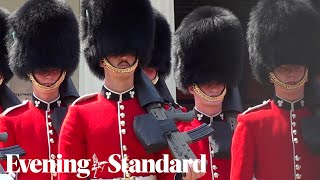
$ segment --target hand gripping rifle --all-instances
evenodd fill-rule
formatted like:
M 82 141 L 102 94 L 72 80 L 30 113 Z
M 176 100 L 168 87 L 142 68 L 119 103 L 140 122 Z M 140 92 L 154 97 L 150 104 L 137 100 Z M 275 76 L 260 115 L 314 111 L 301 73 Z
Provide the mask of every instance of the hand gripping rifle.
M 25 155 L 25 152 L 20 146 L 16 145 L 15 146 L 11 146 L 6 148 L 1 148 L 0 151 L 0 161 L 8 159 L 7 158 L 6 154 L 16 154 L 21 156 Z M 12 180 L 13 178 L 5 172 L 1 164 L 0 165 L 0 179 L 3 180 Z M 0 133 L 0 142 L 6 142 L 8 137 L 8 134 L 6 133 Z
M 148 153 L 156 152 L 167 148 L 168 146 L 174 158 L 181 160 L 186 159 L 197 159 L 195 155 L 190 148 L 188 144 L 195 142 L 209 136 L 213 133 L 213 129 L 208 125 L 204 124 L 199 127 L 187 132 L 179 132 L 175 123 L 176 120 L 187 122 L 193 120 L 193 114 L 187 113 L 180 113 L 173 111 L 167 111 L 162 107 L 163 99 L 159 95 L 157 91 L 151 82 L 141 69 L 137 69 L 135 76 L 135 86 L 140 104 L 148 113 L 134 117 L 134 130 L 137 137 Z

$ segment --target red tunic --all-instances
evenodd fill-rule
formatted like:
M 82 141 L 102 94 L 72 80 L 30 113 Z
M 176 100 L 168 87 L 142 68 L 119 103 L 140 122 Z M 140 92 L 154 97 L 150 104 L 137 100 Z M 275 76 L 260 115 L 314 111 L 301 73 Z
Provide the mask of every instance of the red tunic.
M 26 151 L 26 155 L 19 159 L 55 159 L 58 149 L 58 136 L 52 124 L 52 120 L 50 114 L 52 114 L 53 110 L 48 111 L 40 108 L 47 105 L 39 101 L 40 106 L 36 105 L 31 101 L 25 101 L 21 104 L 7 109 L 0 118 L 0 132 L 8 132 L 8 140 L 5 144 L 0 142 L 0 148 L 16 145 L 18 145 Z M 18 173 L 18 180 L 33 180 L 37 179 L 46 180 L 50 180 L 57 179 L 57 173 L 34 173 L 29 169 L 27 173 L 22 172 Z M 52 110 L 54 106 L 55 107 L 60 106 L 61 102 L 62 101 L 58 100 L 51 103 Z M 2 163 L 6 171 L 6 162 L 2 162 Z M 16 169 L 14 164 L 12 169 Z M 36 168 L 40 169 L 40 166 Z
M 319 156 L 313 155 L 304 144 L 301 134 L 300 126 L 302 119 L 311 115 L 310 110 L 304 106 L 304 101 L 302 100 L 295 103 L 290 103 L 278 98 L 272 101 L 267 101 L 263 104 L 248 110 L 238 117 L 238 125 L 233 136 L 232 153 L 231 180 L 250 180 L 254 177 L 260 180 L 293 180 L 297 179 L 316 180 L 320 180 L 319 163 L 320 165 Z
M 197 157 L 199 160 L 201 154 L 205 154 L 206 156 L 207 161 L 206 174 L 201 178 L 199 179 L 204 180 L 214 180 L 212 179 L 221 180 L 229 180 L 230 178 L 230 168 L 231 160 L 226 158 L 222 158 L 220 159 L 213 157 L 211 153 L 212 149 L 208 138 L 196 142 L 189 145 L 190 147 Z M 192 122 L 188 123 L 178 123 L 178 127 L 181 132 L 188 131 L 192 129 L 196 128 L 202 125 L 204 123 L 203 122 L 195 118 Z
M 61 153 L 64 159 L 90 159 L 91 161 L 89 166 L 90 170 L 93 166 L 92 161 L 96 157 L 99 162 L 105 161 L 109 162 L 108 158 L 112 155 L 117 154 L 122 157 L 115 159 L 119 164 L 121 159 L 139 159 L 151 159 L 156 160 L 158 157 L 154 154 L 147 154 L 134 133 L 133 126 L 134 117 L 138 115 L 145 114 L 145 112 L 140 106 L 137 98 L 133 95 L 128 98 L 124 98 L 128 92 L 121 95 L 122 97 L 122 102 L 118 97 L 112 100 L 115 94 L 121 96 L 116 93 L 111 93 L 106 88 L 105 91 L 107 92 L 103 92 L 78 99 L 70 108 L 62 126 L 59 148 L 59 153 Z M 108 171 L 109 166 L 113 170 L 115 170 L 112 165 L 108 164 L 104 168 L 97 171 L 95 178 L 119 178 L 135 176 L 145 176 L 156 175 L 159 180 L 163 179 L 160 174 L 150 173 L 123 173 L 121 170 L 115 174 Z M 76 174 L 74 173 L 61 173 L 59 176 L 60 180 L 66 180 L 77 179 Z M 95 171 L 91 171 L 90 178 L 94 178 Z

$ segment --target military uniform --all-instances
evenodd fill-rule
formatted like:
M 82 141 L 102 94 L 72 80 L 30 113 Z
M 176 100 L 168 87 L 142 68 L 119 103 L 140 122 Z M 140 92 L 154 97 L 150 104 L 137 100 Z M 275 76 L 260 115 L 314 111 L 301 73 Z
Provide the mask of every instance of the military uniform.
M 21 148 L 25 150 L 26 156 L 20 158 L 27 159 L 51 159 L 55 160 L 57 155 L 58 147 L 58 135 L 56 130 L 53 125 L 55 120 L 51 117 L 54 112 L 54 109 L 65 106 L 63 102 L 59 98 L 49 103 L 44 102 L 33 95 L 31 101 L 25 101 L 21 104 L 10 108 L 5 111 L 0 119 L 0 132 L 8 132 L 8 141 L 5 143 L 0 142 L 0 147 L 6 147 L 13 146 L 18 144 Z M 42 179 L 57 179 L 57 173 L 34 173 L 30 170 L 26 173 L 19 173 L 18 178 L 23 180 Z M 6 161 L 2 164 L 6 167 Z M 13 166 L 15 170 L 16 169 L 14 164 Z
M 154 154 L 147 154 L 134 133 L 133 125 L 134 117 L 146 113 L 140 104 L 137 95 L 140 90 L 133 87 L 124 92 L 114 92 L 105 85 L 99 93 L 85 96 L 77 100 L 70 108 L 62 127 L 59 145 L 59 151 L 65 159 L 90 159 L 92 160 L 89 166 L 90 172 L 89 179 L 126 179 L 143 179 L 148 180 L 159 179 L 163 179 L 160 174 L 150 173 L 131 173 L 119 171 L 114 173 L 110 172 L 116 169 L 109 164 L 101 165 L 101 162 L 109 161 L 110 155 L 118 155 L 115 159 L 119 164 L 122 160 L 126 162 L 132 159 L 140 160 L 145 159 L 156 160 L 159 158 Z M 153 45 L 154 35 L 154 13 L 149 0 L 139 0 L 135 1 L 125 0 L 113 0 L 109 1 L 101 0 L 83 0 L 81 3 L 81 17 L 82 39 L 84 43 L 84 55 L 90 69 L 98 78 L 103 79 L 105 78 L 104 68 L 100 67 L 101 61 L 114 73 L 124 73 L 123 71 L 127 70 L 131 72 L 136 71 L 135 66 L 143 66 L 147 64 L 150 58 Z M 107 57 L 111 55 L 122 55 L 124 54 L 134 54 L 139 61 L 137 65 L 137 61 L 130 67 L 123 69 L 115 67 L 111 65 L 107 66 L 108 61 Z M 62 180 L 78 179 L 75 173 L 61 173 L 58 177 Z M 134 76 L 134 86 L 140 81 Z M 115 79 L 107 79 L 111 82 Z
M 306 179 L 310 180 L 319 178 L 317 165 L 320 157 L 313 154 L 308 150 L 303 141 L 300 128 L 301 124 L 305 117 L 311 116 L 311 111 L 305 104 L 304 99 L 292 103 L 280 98 L 276 97 L 275 98 L 255 107 L 249 109 L 238 117 L 238 126 L 234 135 L 236 139 L 232 147 L 233 148 L 232 157 L 235 161 L 232 165 L 232 179 L 250 179 L 254 176 L 258 179 Z
M 265 85 L 272 85 L 286 91 L 278 94 L 276 87 L 276 94 L 273 100 L 266 101 L 262 104 L 249 109 L 242 114 L 238 116 L 238 125 L 233 136 L 232 151 L 231 180 L 245 180 L 255 178 L 261 180 L 271 179 L 275 180 L 290 179 L 298 180 L 301 179 L 314 180 L 320 177 L 317 171 L 317 165 L 320 157 L 311 152 L 304 141 L 302 133 L 302 124 L 308 122 L 313 115 L 309 105 L 303 96 L 293 102 L 288 101 L 279 96 L 286 92 L 292 91 L 298 88 L 305 88 L 309 86 L 306 82 L 308 77 L 312 79 L 315 73 L 314 67 L 317 67 L 317 63 L 320 56 L 319 50 L 320 44 L 320 35 L 317 33 L 320 29 L 320 16 L 311 7 L 309 3 L 297 0 L 285 0 L 281 1 L 261 1 L 254 7 L 250 15 L 250 19 L 247 36 L 249 47 L 250 62 L 253 73 L 256 80 Z M 304 75 L 300 81 L 293 84 L 287 84 L 278 79 L 273 71 L 282 65 L 300 65 L 306 67 Z M 294 76 L 294 72 L 290 72 Z
M 230 179 L 230 175 L 231 159 L 229 158 L 218 158 L 214 157 L 214 150 L 210 144 L 210 138 L 207 138 L 200 141 L 190 144 L 190 146 L 193 151 L 200 160 L 200 155 L 205 154 L 208 163 L 207 164 L 206 170 L 207 170 L 206 174 L 200 179 L 223 179 L 225 180 Z M 217 121 L 226 121 L 222 112 L 214 116 L 209 116 L 195 109 L 194 108 L 195 117 L 192 122 L 188 123 L 179 123 L 178 125 L 178 129 L 182 132 L 188 131 L 198 127 L 202 125 L 203 123 L 210 124 L 210 122 Z
M 120 156 L 120 157 L 115 158 L 119 164 L 123 158 L 127 161 L 131 159 L 151 159 L 156 160 L 157 158 L 155 154 L 147 154 L 134 133 L 133 124 L 134 117 L 145 113 L 144 109 L 140 107 L 139 101 L 135 95 L 135 90 L 134 88 L 122 93 L 116 93 L 103 86 L 103 87 L 100 93 L 90 95 L 82 97 L 76 101 L 70 108 L 61 132 L 60 151 L 64 158 L 69 159 L 91 159 L 92 161 L 97 158 L 98 162 L 109 161 L 109 156 L 116 154 Z M 124 173 L 121 171 L 114 173 L 109 173 L 108 168 L 115 169 L 109 163 L 102 169 L 98 169 L 96 175 L 94 170 L 91 171 L 90 178 L 102 178 L 109 179 L 121 177 L 127 177 L 140 176 L 147 177 L 150 179 L 155 179 L 155 173 Z M 61 174 L 60 179 L 77 179 L 75 174 Z M 91 169 L 95 164 L 90 163 L 89 169 Z M 160 179 L 160 176 L 156 176 Z
M 29 0 L 7 18 L 10 23 L 9 29 L 7 34 L 8 40 L 7 44 L 10 64 L 13 71 L 19 78 L 32 81 L 33 85 L 40 89 L 47 89 L 51 90 L 59 87 L 59 96 L 51 102 L 47 102 L 37 97 L 34 92 L 31 101 L 25 101 L 21 104 L 8 109 L 3 114 L 0 118 L 0 132 L 8 132 L 8 141 L 5 143 L 0 143 L 1 148 L 15 145 L 19 145 L 25 150 L 26 154 L 22 159 L 39 159 L 56 160 L 58 151 L 58 140 L 60 128 L 66 112 L 70 97 L 78 96 L 70 77 L 78 65 L 80 48 L 79 31 L 77 20 L 70 6 L 62 2 L 54 0 L 41 1 L 37 0 Z M 62 72 L 58 80 L 50 87 L 44 86 L 34 78 L 34 71 L 39 69 L 44 71 L 48 68 L 59 68 Z M 33 173 L 29 168 L 27 173 L 21 172 L 16 176 L 20 180 L 31 180 L 38 179 L 49 180 L 57 179 L 57 173 Z M 51 171 L 56 171 L 56 168 Z
M 178 123 L 178 129 L 184 132 L 198 127 L 204 124 L 209 124 L 214 130 L 214 135 L 189 145 L 199 159 L 201 154 L 205 154 L 208 163 L 206 169 L 206 175 L 199 179 L 221 179 L 226 180 L 230 179 L 230 168 L 231 164 L 230 153 L 230 148 L 232 133 L 231 126 L 224 115 L 223 111 L 238 111 L 241 106 L 240 98 L 237 87 L 241 73 L 245 44 L 243 32 L 240 22 L 235 15 L 225 8 L 205 6 L 196 9 L 184 18 L 181 24 L 175 33 L 173 53 L 175 78 L 179 89 L 184 92 L 188 92 L 188 88 L 192 88 L 199 98 L 208 103 L 212 102 L 216 103 L 221 102 L 222 109 L 219 113 L 213 116 L 209 116 L 197 109 L 197 102 L 193 111 L 196 117 L 189 123 Z M 209 84 L 216 81 L 225 85 L 224 89 L 220 95 L 213 97 L 206 95 L 199 87 L 197 92 L 195 86 Z

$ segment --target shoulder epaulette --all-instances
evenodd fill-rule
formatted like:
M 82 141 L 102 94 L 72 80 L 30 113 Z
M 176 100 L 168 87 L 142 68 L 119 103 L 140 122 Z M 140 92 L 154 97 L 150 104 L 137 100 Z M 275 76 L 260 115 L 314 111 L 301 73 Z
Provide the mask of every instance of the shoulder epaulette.
M 250 107 L 245 111 L 241 114 L 245 114 L 254 110 L 258 109 L 267 105 L 270 101 L 270 99 L 268 100 L 262 102 L 264 103 L 251 107 Z
M 16 105 L 6 109 L 2 114 L 2 115 L 6 115 L 7 114 L 15 109 L 16 109 L 25 105 L 28 103 L 28 100 L 24 100 L 21 104 Z
M 82 102 L 86 100 L 90 99 L 97 95 L 99 93 L 91 93 L 93 94 L 88 94 L 80 97 L 75 100 L 72 104 L 73 105 L 78 104 L 76 103 Z

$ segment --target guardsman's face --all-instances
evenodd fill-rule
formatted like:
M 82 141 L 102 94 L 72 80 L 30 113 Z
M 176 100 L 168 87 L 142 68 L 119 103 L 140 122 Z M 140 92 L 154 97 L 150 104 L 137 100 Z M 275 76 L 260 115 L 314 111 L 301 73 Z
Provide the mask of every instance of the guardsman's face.
M 58 80 L 62 73 L 62 70 L 57 68 L 46 68 L 44 69 L 37 69 L 33 71 L 33 75 L 37 82 L 40 83 L 40 84 L 48 87 L 51 86 Z
M 136 56 L 131 54 L 125 54 L 121 55 L 115 55 L 107 56 L 108 62 L 114 67 L 121 69 L 129 68 L 130 67 L 134 64 L 136 60 Z
M 150 80 L 156 79 L 155 78 L 157 74 L 157 70 L 154 68 L 149 67 L 145 67 L 144 69 L 143 67 L 143 70 Z
M 214 82 L 199 85 L 199 88 L 207 95 L 213 97 L 219 96 L 221 94 L 225 87 L 225 84 L 214 81 Z
M 277 78 L 282 82 L 286 84 L 288 84 L 293 85 L 297 83 L 303 78 L 305 73 L 306 67 L 301 65 L 281 65 L 274 69 L 274 73 Z

